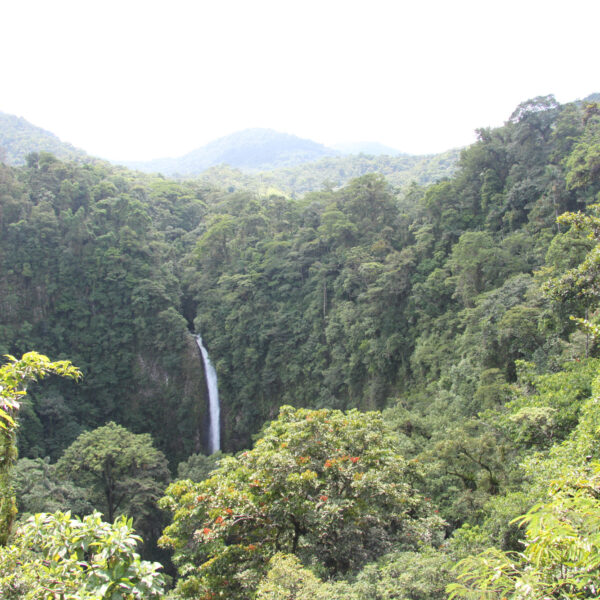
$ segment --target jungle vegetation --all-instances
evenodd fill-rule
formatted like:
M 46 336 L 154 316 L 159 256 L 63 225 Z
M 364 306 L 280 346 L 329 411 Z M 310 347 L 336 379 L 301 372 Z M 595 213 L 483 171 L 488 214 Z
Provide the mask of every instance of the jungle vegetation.
M 65 162 L 46 152 L 30 153 L 23 167 L 0 166 L 0 353 L 9 355 L 0 373 L 1 511 L 0 587 L 5 597 L 38 597 L 40 588 L 72 598 L 129 598 L 168 594 L 172 598 L 488 598 L 597 598 L 600 566 L 600 503 L 598 307 L 600 296 L 600 106 L 592 100 L 561 105 L 547 95 L 521 103 L 502 128 L 478 130 L 478 142 L 462 151 L 455 173 L 430 184 L 414 183 L 398 188 L 376 172 L 294 197 L 201 180 L 173 180 L 95 162 Z M 220 378 L 223 454 L 206 456 L 206 388 L 192 332 L 200 332 Z M 174 580 L 170 591 L 155 561 L 158 557 Z M 134 525 L 146 541 L 137 550 Z M 15 577 L 14 564 L 29 565 Z

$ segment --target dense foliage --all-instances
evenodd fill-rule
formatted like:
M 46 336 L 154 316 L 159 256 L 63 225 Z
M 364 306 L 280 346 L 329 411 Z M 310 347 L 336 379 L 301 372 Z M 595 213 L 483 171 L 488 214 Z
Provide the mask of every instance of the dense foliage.
M 100 513 L 95 512 L 81 519 L 58 511 L 53 514 L 38 513 L 20 526 L 12 539 L 11 536 L 16 509 L 12 480 L 16 457 L 15 436 L 19 424 L 18 417 L 29 383 L 53 374 L 76 379 L 81 376 L 81 372 L 68 361 L 51 362 L 47 357 L 31 351 L 19 359 L 7 355 L 8 361 L 0 369 L 0 445 L 2 452 L 0 460 L 0 591 L 5 599 L 69 598 L 83 600 L 110 600 L 159 597 L 164 589 L 164 577 L 156 572 L 162 565 L 141 560 L 135 549 L 141 539 L 135 535 L 126 517 L 114 518 L 117 505 L 108 508 L 110 523 L 103 522 Z M 121 458 L 114 455 L 107 459 L 107 453 L 96 449 L 96 456 L 90 456 L 88 439 L 75 443 L 84 459 L 82 470 L 93 471 L 94 467 L 104 471 L 103 477 L 125 479 L 118 470 L 119 461 L 152 462 L 148 458 L 149 451 L 137 453 L 141 443 L 149 444 L 148 436 L 140 436 L 135 448 L 128 448 L 127 441 L 120 438 Z M 156 488 L 156 481 L 145 482 L 146 486 Z M 67 466 L 70 458 L 67 450 L 64 457 Z M 106 490 L 107 502 L 111 501 L 110 490 Z M 139 494 L 142 490 L 135 489 L 131 493 Z M 121 430 L 120 437 L 128 432 Z M 137 456 L 130 457 L 134 450 Z
M 147 537 L 156 537 L 159 532 L 161 519 L 157 513 L 156 504 L 163 492 L 170 478 L 165 455 L 154 448 L 149 434 L 133 434 L 123 427 L 111 422 L 104 426 L 82 434 L 65 450 L 57 464 L 58 473 L 76 485 L 86 490 L 88 501 L 97 509 L 101 511 L 109 522 L 113 522 L 117 516 L 123 514 L 133 516 L 135 528 Z
M 20 360 L 8 355 L 8 361 L 0 367 L 0 547 L 6 544 L 11 531 L 16 512 L 16 504 L 13 487 L 13 468 L 17 457 L 16 438 L 18 423 L 17 419 L 28 384 L 39 379 L 54 373 L 65 377 L 74 378 L 80 377 L 80 371 L 68 361 L 51 362 L 47 357 L 33 352 L 25 354 Z
M 218 588 L 229 598 L 245 598 L 252 595 L 272 556 L 279 552 L 297 555 L 327 576 L 333 576 L 354 571 L 392 548 L 415 549 L 439 538 L 442 522 L 431 506 L 413 487 L 419 475 L 416 465 L 408 463 L 399 452 L 397 438 L 385 425 L 380 414 L 324 410 L 314 411 L 282 407 L 279 417 L 267 426 L 252 450 L 224 459 L 208 479 L 200 483 L 184 480 L 171 485 L 162 504 L 175 514 L 174 523 L 167 528 L 161 542 L 176 549 L 175 561 L 182 575 L 180 587 L 185 596 L 196 597 Z
M 53 459 L 85 429 L 96 427 L 112 419 L 137 432 L 153 432 L 160 449 L 165 450 L 171 460 L 178 460 L 202 449 L 205 383 L 198 367 L 198 350 L 188 333 L 179 278 L 181 255 L 194 244 L 193 232 L 205 214 L 207 191 L 193 184 L 174 185 L 161 179 L 138 181 L 109 167 L 63 163 L 48 154 L 30 155 L 28 167 L 16 171 L 0 165 L 1 208 L 0 229 L 0 352 L 19 354 L 33 348 L 53 356 L 68 358 L 80 367 L 85 376 L 81 386 L 54 385 L 39 393 L 32 389 L 32 402 L 23 418 L 27 425 L 19 444 L 28 457 L 50 455 Z
M 129 521 L 123 517 L 117 520 L 114 524 L 103 522 L 99 513 L 94 513 L 81 519 L 59 512 L 54 514 L 37 514 L 21 526 L 15 539 L 15 545 L 0 550 L 0 593 L 4 600 L 38 600 L 42 598 L 66 598 L 74 600 L 117 600 L 150 599 L 163 597 L 165 582 L 163 576 L 157 572 L 159 564 L 141 560 L 135 549 L 140 538 L 134 534 Z
M 454 149 L 440 154 L 423 156 L 415 155 L 406 155 L 396 156 L 360 154 L 347 156 L 332 156 L 296 166 L 276 168 L 258 173 L 247 172 L 224 164 L 208 168 L 197 176 L 198 180 L 230 191 L 241 190 L 249 190 L 262 195 L 273 193 L 286 194 L 293 198 L 325 188 L 337 188 L 347 185 L 352 179 L 368 174 L 383 174 L 387 181 L 398 188 L 404 189 L 412 182 L 424 185 L 452 175 L 455 171 L 460 152 Z
M 77 386 L 57 380 L 34 387 L 21 410 L 19 444 L 23 458 L 14 471 L 19 506 L 31 511 L 63 509 L 108 511 L 93 486 L 62 465 L 77 463 L 68 447 L 86 439 L 93 448 L 113 445 L 105 428 L 127 427 L 121 437 L 142 456 L 151 446 L 145 432 L 186 480 L 173 482 L 163 503 L 174 514 L 162 540 L 173 547 L 180 576 L 176 596 L 207 597 L 221 593 L 247 598 L 442 598 L 446 584 L 454 596 L 497 598 L 597 596 L 598 539 L 598 379 L 600 199 L 600 108 L 595 102 L 560 105 L 550 95 L 522 103 L 502 128 L 479 130 L 477 143 L 462 151 L 456 174 L 431 185 L 413 184 L 398 192 L 381 174 L 366 174 L 335 190 L 333 184 L 299 198 L 217 188 L 215 183 L 177 182 L 102 165 L 64 163 L 47 154 L 30 155 L 24 168 L 0 167 L 0 350 L 18 355 L 33 347 L 81 366 L 86 378 Z M 199 457 L 205 445 L 205 383 L 191 329 L 200 331 L 219 375 L 224 450 L 236 456 Z M 153 499 L 166 481 L 163 461 L 147 482 Z M 144 480 L 134 460 L 134 471 L 119 474 L 119 482 Z

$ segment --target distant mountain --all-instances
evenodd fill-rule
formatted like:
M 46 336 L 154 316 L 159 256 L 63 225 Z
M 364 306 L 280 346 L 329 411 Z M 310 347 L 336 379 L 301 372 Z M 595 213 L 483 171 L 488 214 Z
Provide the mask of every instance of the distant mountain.
M 340 152 L 313 141 L 267 129 L 254 128 L 241 131 L 218 139 L 179 158 L 166 158 L 143 162 L 122 162 L 125 166 L 145 172 L 159 172 L 165 175 L 191 176 L 196 175 L 211 167 L 225 164 L 246 172 L 268 171 L 278 168 L 291 167 L 314 161 L 326 157 L 339 155 Z
M 349 142 L 347 143 L 336 144 L 331 147 L 339 151 L 343 154 L 350 154 L 354 155 L 361 154 L 376 156 L 384 155 L 395 156 L 405 155 L 405 154 L 394 148 L 375 142 Z
M 23 118 L 0 112 L 0 161 L 15 166 L 25 164 L 27 155 L 33 152 L 45 151 L 63 159 L 88 159 L 88 155 L 82 150 L 62 141 L 55 134 L 33 125 Z
M 401 186 L 413 180 L 424 184 L 452 174 L 458 157 L 458 151 L 428 156 L 412 156 L 375 142 L 348 143 L 331 148 L 310 140 L 268 129 L 248 129 L 218 139 L 179 158 L 166 158 L 143 162 L 121 162 L 124 166 L 144 172 L 158 172 L 166 176 L 197 177 L 214 186 L 232 189 L 248 188 L 261 192 L 276 190 L 296 197 L 325 186 L 340 187 L 354 177 L 374 172 L 383 173 L 393 185 Z M 82 150 L 62 141 L 54 134 L 31 124 L 23 118 L 0 112 L 0 161 L 16 166 L 24 164 L 27 155 L 32 152 L 46 151 L 64 159 L 96 161 Z

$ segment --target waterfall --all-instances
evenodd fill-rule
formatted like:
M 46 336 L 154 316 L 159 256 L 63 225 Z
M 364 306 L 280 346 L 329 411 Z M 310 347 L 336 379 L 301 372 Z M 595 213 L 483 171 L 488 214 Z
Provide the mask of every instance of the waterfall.
M 209 438 L 208 449 L 211 454 L 220 450 L 220 409 L 216 371 L 210 360 L 206 349 L 203 345 L 201 335 L 196 335 L 196 342 L 200 350 L 202 356 L 207 384 L 209 400 Z

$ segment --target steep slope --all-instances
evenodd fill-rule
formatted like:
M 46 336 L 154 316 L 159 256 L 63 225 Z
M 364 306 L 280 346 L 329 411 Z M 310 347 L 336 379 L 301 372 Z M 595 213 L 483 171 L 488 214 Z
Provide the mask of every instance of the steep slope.
M 0 112 L 0 161 L 13 166 L 25 165 L 26 157 L 29 153 L 42 151 L 51 153 L 60 158 L 67 159 L 83 159 L 87 156 L 84 151 L 62 141 L 55 134 L 33 125 L 23 118 Z
M 0 354 L 22 355 L 26 348 L 35 348 L 50 356 L 67 356 L 85 373 L 81 384 L 69 386 L 68 382 L 49 383 L 42 393 L 32 393 L 31 404 L 21 417 L 23 426 L 19 441 L 23 456 L 55 456 L 83 430 L 93 428 L 113 420 L 133 430 L 151 431 L 156 444 L 174 463 L 203 447 L 206 387 L 198 349 L 180 312 L 181 292 L 175 254 L 194 247 L 194 229 L 202 222 L 206 209 L 206 193 L 196 184 L 178 184 L 146 176 L 136 179 L 126 172 L 100 162 L 82 165 L 60 161 L 49 154 L 41 154 L 38 160 L 28 160 L 27 166 L 16 168 L 0 165 Z
M 560 269 L 582 242 L 565 237 L 554 221 L 559 213 L 583 209 L 597 194 L 595 162 L 595 115 L 572 105 L 559 106 L 551 96 L 522 103 L 503 128 L 480 131 L 479 141 L 463 152 L 455 177 L 423 189 L 414 186 L 398 197 L 381 175 L 364 175 L 339 190 L 328 188 L 294 203 L 275 196 L 245 201 L 239 192 L 212 205 L 206 228 L 196 247 L 188 285 L 198 304 L 198 325 L 219 369 L 222 391 L 225 438 L 237 448 L 247 443 L 243 432 L 257 430 L 278 405 L 380 408 L 397 395 L 433 398 L 435 390 L 421 390 L 444 375 L 443 392 L 451 391 L 462 412 L 474 414 L 515 381 L 517 361 L 533 357 L 541 364 L 561 363 L 563 345 L 572 331 L 568 318 L 553 331 L 543 321 L 548 310 L 532 274 L 545 266 Z M 550 242 L 558 235 L 548 259 L 559 263 L 545 262 Z

